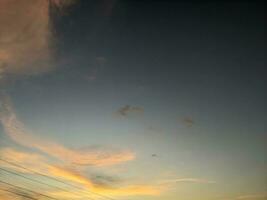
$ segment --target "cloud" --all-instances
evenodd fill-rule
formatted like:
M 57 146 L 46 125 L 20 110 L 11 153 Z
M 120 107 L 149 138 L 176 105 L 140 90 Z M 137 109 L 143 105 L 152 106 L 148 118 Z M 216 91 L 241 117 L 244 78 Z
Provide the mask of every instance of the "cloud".
M 117 177 L 114 176 L 110 176 L 102 174 L 94 173 L 95 174 L 91 174 L 90 177 L 91 180 L 98 185 L 100 185 L 104 187 L 113 187 L 113 186 L 118 184 L 121 183 L 121 179 Z
M 119 164 L 119 163 L 129 161 L 135 159 L 135 155 L 133 152 L 125 150 L 124 151 L 114 148 L 110 147 L 98 146 L 90 146 L 90 147 L 78 149 L 74 151 L 81 155 L 74 158 L 72 163 L 78 165 L 88 165 L 103 166 Z
M 28 74 L 33 74 L 45 72 L 50 70 L 54 67 L 51 63 L 53 59 L 54 43 L 53 31 L 50 8 L 52 4 L 61 8 L 68 5 L 75 1 L 67 0 L 13 0 L 0 0 L 0 25 L 1 29 L 0 34 L 0 77 L 2 77 L 6 74 L 13 74 L 17 75 Z
M 117 186 L 114 185 L 114 182 L 119 183 L 118 179 L 110 176 L 102 175 L 101 174 L 97 175 L 86 176 L 79 172 L 69 168 L 63 167 L 53 167 L 49 169 L 53 176 L 60 177 L 73 182 L 78 183 L 82 185 L 86 188 L 96 193 L 105 195 L 110 196 L 125 196 L 148 195 L 158 195 L 163 191 L 163 187 L 156 186 L 154 185 L 138 184 L 122 185 L 116 184 Z M 113 182 L 112 186 L 109 184 Z
M 3 0 L 0 4 L 1 11 L 0 12 L 0 24 L 1 28 L 0 41 L 1 46 L 0 53 L 0 67 L 2 72 L 19 74 L 24 73 L 33 73 L 46 71 L 50 66 L 46 64 L 40 64 L 44 61 L 48 61 L 50 57 L 51 35 L 50 27 L 49 2 L 42 0 L 23 0 L 19 1 L 13 0 Z
M 40 173 L 47 173 L 48 169 L 47 159 L 41 155 L 36 153 L 32 153 L 20 151 L 16 150 L 12 148 L 4 148 L 0 149 L 0 155 L 1 159 L 6 160 L 10 162 L 25 166 L 28 168 L 33 169 L 39 172 Z M 28 171 L 23 169 L 9 164 L 2 161 L 0 161 L 0 165 L 6 167 L 11 168 L 17 171 L 19 171 L 25 173 L 29 173 Z
M 142 114 L 144 113 L 144 109 L 142 107 L 134 106 L 126 105 L 122 107 L 117 110 L 117 114 L 119 114 L 121 116 L 125 117 L 133 113 L 138 114 Z
M 183 119 L 183 123 L 188 127 L 192 127 L 195 123 L 194 120 L 190 117 L 186 117 Z
M 5 132 L 12 140 L 21 145 L 31 148 L 37 149 L 45 153 L 62 161 L 73 164 L 79 165 L 102 166 L 107 166 L 114 165 L 129 161 L 135 159 L 135 154 L 128 150 L 120 150 L 113 148 L 101 146 L 95 146 L 79 149 L 74 149 L 68 148 L 62 145 L 52 141 L 37 137 L 28 130 L 27 130 L 22 122 L 18 120 L 8 96 L 3 95 L 0 98 L 0 120 L 4 128 Z
M 129 186 L 118 188 L 107 189 L 99 188 L 91 189 L 87 191 L 88 193 L 82 193 L 82 195 L 85 199 L 85 197 L 97 199 L 105 199 L 100 196 L 115 197 L 116 198 L 123 197 L 140 196 L 158 196 L 165 190 L 160 187 L 145 185 L 131 185 L 133 186 Z M 77 199 L 79 199 L 76 195 L 70 194 L 66 192 L 62 191 L 55 191 L 50 194 L 58 198 Z M 94 194 L 93 194 L 89 192 L 93 192 L 101 195 L 101 196 Z
M 84 176 L 83 176 L 78 172 L 74 170 L 66 168 L 67 167 L 54 166 L 50 166 L 49 168 L 49 172 L 54 176 L 64 178 L 66 180 L 67 180 L 84 185 L 87 187 L 91 188 L 94 185 L 91 180 Z
M 6 160 L 10 157 L 9 161 L 25 167 L 32 171 L 29 171 L 7 164 L 0 162 L 1 167 L 9 168 L 16 171 L 20 173 L 36 175 L 34 172 L 42 173 L 54 178 L 58 178 L 72 184 L 81 186 L 81 188 L 85 193 L 90 191 L 96 193 L 103 195 L 112 196 L 124 196 L 147 195 L 158 195 L 166 189 L 162 186 L 143 184 L 128 184 L 125 182 L 121 182 L 119 178 L 102 174 L 93 174 L 85 175 L 84 172 L 70 167 L 65 166 L 61 166 L 58 164 L 50 164 L 48 159 L 43 155 L 36 153 L 32 153 L 19 151 L 11 148 L 0 149 L 0 154 L 1 158 Z M 58 190 L 54 190 L 50 191 L 47 191 L 47 193 L 61 197 L 69 197 L 73 194 L 66 193 Z M 75 190 L 70 189 L 70 192 L 75 192 Z
M 5 191 L 1 189 L 0 190 L 0 200 L 18 200 L 17 196 L 14 196 L 16 195 L 9 192 Z
M 117 187 L 109 187 L 110 183 L 120 183 L 118 178 L 101 174 L 93 174 L 85 175 L 84 171 L 71 169 L 68 165 L 83 166 L 109 166 L 118 164 L 135 159 L 135 154 L 128 150 L 120 150 L 113 148 L 101 146 L 95 147 L 89 147 L 81 149 L 74 149 L 66 147 L 53 141 L 38 137 L 25 127 L 25 125 L 19 120 L 8 96 L 0 92 L 0 121 L 8 137 L 18 144 L 36 151 L 31 153 L 10 148 L 0 149 L 0 157 L 40 173 L 67 181 L 75 184 L 82 185 L 85 191 L 101 193 L 105 195 L 116 196 L 149 195 L 158 195 L 162 192 L 162 187 L 145 184 L 118 184 Z M 61 9 L 65 6 L 72 4 L 75 1 L 69 0 L 0 0 L 0 7 L 0 79 L 9 74 L 17 76 L 37 74 L 49 71 L 53 69 L 54 43 L 53 27 L 50 7 L 54 5 Z M 0 166 L 14 170 L 20 173 L 38 176 L 34 173 L 5 163 L 0 162 Z M 137 107 L 131 107 L 121 112 L 128 115 L 131 112 L 142 113 L 144 109 Z M 95 59 L 97 67 L 105 64 L 105 58 L 99 57 Z M 1 198 L 10 199 L 14 199 L 14 195 L 6 195 L 1 193 Z M 63 196 L 63 192 L 53 190 L 53 194 L 59 194 Z M 72 199 L 72 195 L 64 193 L 65 197 Z M 107 14 L 111 9 L 106 10 Z M 96 76 L 97 70 L 93 76 Z M 53 164 L 49 163 L 53 160 Z
M 188 183 L 198 183 L 209 184 L 213 184 L 217 182 L 213 181 L 207 180 L 206 179 L 190 178 L 179 178 L 177 179 L 170 179 L 161 181 L 160 183 L 166 184 L 171 183 L 177 183 L 181 182 Z
M 124 187 L 122 187 L 118 189 L 111 189 L 99 190 L 99 192 L 102 192 L 107 195 L 112 196 L 150 196 L 157 196 L 161 194 L 165 189 L 165 188 L 157 186 L 149 185 L 143 185 L 137 184 L 139 185 L 132 185 Z
M 23 168 L 18 167 L 2 161 L 1 160 L 0 165 L 23 173 L 27 173 L 34 174 L 34 172 L 47 174 L 52 176 L 61 178 L 85 185 L 89 187 L 91 187 L 93 184 L 90 180 L 84 177 L 74 170 L 71 169 L 71 168 L 59 166 L 56 164 L 48 164 L 48 159 L 44 156 L 37 153 L 33 153 L 20 151 L 12 148 L 5 148 L 0 150 L 0 155 L 2 159 L 12 163 L 16 163 L 16 165 L 23 166 L 28 169 L 30 169 L 30 171 Z
M 114 165 L 132 160 L 135 158 L 134 153 L 124 150 L 118 150 L 114 148 L 99 146 L 93 146 L 77 149 L 72 149 L 51 141 L 39 138 L 26 129 L 23 123 L 18 120 L 9 97 L 2 94 L 0 98 L 0 120 L 4 128 L 6 134 L 15 142 L 23 146 L 38 150 L 46 154 L 22 152 L 9 148 L 1 149 L 0 154 L 1 158 L 15 162 L 40 173 L 44 173 L 53 177 L 63 179 L 82 186 L 86 190 L 92 191 L 106 195 L 115 196 L 155 195 L 159 195 L 166 187 L 152 184 L 133 184 L 121 183 L 117 177 L 109 176 L 102 174 L 94 174 L 84 175 L 82 171 L 73 169 L 73 168 L 67 166 L 74 166 L 78 167 L 82 165 L 83 167 L 90 166 L 107 166 Z M 22 173 L 31 173 L 27 171 L 1 163 L 1 166 L 3 166 L 11 168 Z M 56 163 L 52 164 L 49 164 L 50 157 L 57 158 Z
M 78 1 L 76 0 L 51 0 L 51 3 L 55 5 L 60 8 L 62 8 L 66 6 L 72 5 L 75 1 Z
M 32 153 L 17 152 L 11 149 L 4 149 L 0 155 L 8 160 L 8 156 L 12 156 L 15 161 L 43 173 L 78 184 L 89 190 L 106 195 L 114 196 L 159 195 L 167 189 L 171 183 L 171 185 L 178 182 L 198 183 L 202 183 L 206 184 L 215 182 L 203 179 L 190 178 L 170 179 L 161 181 L 155 184 L 131 184 L 123 183 L 116 177 L 93 173 L 85 175 L 81 169 L 90 166 L 111 166 L 132 160 L 136 157 L 131 151 L 121 150 L 109 147 L 101 146 L 92 146 L 76 149 L 69 148 L 52 141 L 39 138 L 26 129 L 23 123 L 18 120 L 9 97 L 3 94 L 0 97 L 0 120 L 4 128 L 6 134 L 15 142 L 23 146 L 38 150 L 44 153 L 43 155 Z M 56 158 L 57 163 L 53 164 L 48 164 L 48 159 L 46 159 L 52 157 Z M 74 166 L 79 168 L 79 170 L 69 167 L 70 166 Z

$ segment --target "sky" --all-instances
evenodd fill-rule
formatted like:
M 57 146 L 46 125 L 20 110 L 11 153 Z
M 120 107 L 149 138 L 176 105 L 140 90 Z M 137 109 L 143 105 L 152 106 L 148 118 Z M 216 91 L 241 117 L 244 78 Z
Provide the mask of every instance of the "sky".
M 26 199 L 41 200 L 51 199 L 58 200 L 107 200 L 267 200 L 267 118 L 266 113 L 267 103 L 267 83 L 265 63 L 264 26 L 264 5 L 259 1 L 214 1 L 124 0 L 1 0 L 0 7 L 0 200 L 22 200 Z

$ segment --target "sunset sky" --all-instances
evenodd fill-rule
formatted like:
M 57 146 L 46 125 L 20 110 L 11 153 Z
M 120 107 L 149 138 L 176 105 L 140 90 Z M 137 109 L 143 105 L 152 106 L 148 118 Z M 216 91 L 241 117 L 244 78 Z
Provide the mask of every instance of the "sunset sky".
M 265 51 L 264 38 L 264 5 L 258 1 L 221 1 L 115 0 L 0 0 L 0 200 L 155 200 L 267 200 L 267 87 L 266 68 L 264 64 Z

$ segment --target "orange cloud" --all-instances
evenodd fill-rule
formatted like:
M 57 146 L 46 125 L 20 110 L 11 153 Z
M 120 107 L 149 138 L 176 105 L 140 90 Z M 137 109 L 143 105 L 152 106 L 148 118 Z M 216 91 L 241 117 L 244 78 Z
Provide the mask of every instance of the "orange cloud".
M 107 195 L 118 196 L 145 195 L 159 195 L 160 189 L 152 185 L 128 185 L 115 188 L 111 188 L 98 184 L 81 173 L 64 167 L 58 167 L 53 164 L 49 164 L 47 155 L 54 157 L 61 161 L 68 164 L 103 166 L 113 165 L 132 160 L 136 157 L 132 151 L 123 151 L 107 148 L 101 148 L 77 150 L 69 148 L 52 141 L 41 139 L 32 134 L 17 117 L 12 105 L 9 99 L 6 95 L 0 94 L 0 120 L 7 135 L 15 142 L 23 146 L 36 149 L 46 154 L 45 156 L 38 153 L 31 153 L 19 151 L 11 148 L 0 149 L 0 155 L 2 159 L 8 160 L 32 170 L 30 171 L 0 162 L 0 166 L 14 170 L 20 173 L 32 173 L 36 172 L 63 179 L 84 186 L 85 191 L 91 191 Z M 0 79 L 6 74 L 13 74 L 17 75 L 42 73 L 52 69 L 53 51 L 53 40 L 52 27 L 50 11 L 51 3 L 61 8 L 66 5 L 70 5 L 74 0 L 0 0 L 0 7 Z M 10 200 L 18 199 L 14 195 L 1 192 L 0 199 Z M 143 112 L 142 108 L 132 107 L 130 109 L 122 110 L 122 113 L 132 112 Z M 70 194 L 68 194 L 69 199 L 72 199 Z M 98 60 L 98 62 L 103 62 L 103 60 Z
M 62 167 L 50 166 L 49 168 L 49 172 L 54 176 L 63 178 L 70 181 L 81 184 L 90 188 L 94 187 L 93 186 L 93 183 L 87 178 L 83 176 L 77 172 L 73 171 L 75 170 L 67 169 Z
M 153 196 L 162 194 L 163 188 L 163 187 L 151 185 L 146 185 L 142 184 L 138 185 L 133 184 L 128 186 L 108 187 L 104 185 L 99 185 L 94 182 L 89 178 L 84 176 L 80 173 L 76 171 L 69 169 L 61 167 L 50 167 L 50 172 L 53 176 L 60 177 L 73 182 L 76 183 L 83 185 L 85 189 L 84 192 L 91 191 L 91 192 L 103 195 L 110 196 L 130 196 L 145 195 L 149 195 Z
M 51 17 L 50 11 L 51 5 L 59 6 L 60 8 L 73 2 L 72 0 L 18 0 L 0 0 L 0 25 L 1 29 L 0 34 L 0 76 L 6 73 L 17 74 L 15 75 L 24 74 L 32 74 L 44 72 L 50 70 L 53 51 L 53 39 Z
M 35 153 L 31 153 L 19 151 L 16 150 L 11 148 L 2 148 L 4 149 L 0 149 L 0 155 L 1 159 L 6 160 L 10 162 L 25 166 L 26 168 L 33 169 L 38 172 L 41 173 L 47 173 L 48 166 L 47 161 L 44 157 L 40 155 Z M 30 172 L 23 169 L 6 163 L 2 161 L 0 161 L 0 166 L 2 166 L 14 169 L 14 170 L 19 171 L 24 173 L 28 173 Z
M 135 157 L 133 153 L 128 151 L 120 151 L 108 148 L 104 152 L 102 147 L 97 146 L 89 148 L 85 148 L 76 150 L 68 148 L 54 142 L 37 138 L 31 133 L 29 133 L 21 122 L 17 118 L 10 101 L 8 97 L 2 94 L 0 105 L 0 119 L 5 131 L 10 138 L 17 143 L 24 146 L 37 149 L 43 152 L 48 156 L 51 156 L 57 158 L 62 161 L 64 161 L 64 165 L 73 164 L 85 165 L 102 166 L 113 165 L 131 160 Z M 81 172 L 65 167 L 60 167 L 57 165 L 48 164 L 48 159 L 42 154 L 21 152 L 10 148 L 0 150 L 0 156 L 4 159 L 8 160 L 12 157 L 11 161 L 20 164 L 37 172 L 46 174 L 50 176 L 59 178 L 83 186 L 86 192 L 88 190 L 101 194 L 114 196 L 145 195 L 158 195 L 162 192 L 162 187 L 151 185 L 137 185 L 133 184 L 114 187 L 110 187 L 106 184 L 100 183 L 95 180 L 83 175 Z M 11 168 L 23 173 L 32 173 L 15 167 Z M 12 166 L 0 164 L 1 166 L 10 167 Z
M 87 188 L 91 191 L 95 193 L 103 194 L 109 196 L 125 196 L 146 195 L 159 195 L 162 191 L 163 188 L 158 186 L 148 185 L 134 185 L 114 187 L 108 187 L 105 185 L 99 184 L 101 185 L 99 185 L 94 182 L 89 178 L 84 176 L 80 173 L 76 171 L 62 167 L 50 167 L 50 173 L 55 176 L 57 177 L 61 177 L 67 180 L 69 180 L 73 182 L 81 184 Z
M 79 195 L 79 193 L 75 194 L 77 193 L 71 193 L 64 191 L 52 191 L 54 192 L 50 192 L 50 195 L 56 198 L 58 198 L 66 200 L 69 199 L 67 200 L 80 199 L 85 199 L 87 196 L 90 200 L 92 197 L 92 195 L 87 194 L 89 195 L 83 194 L 85 195 Z
M 18 120 L 16 115 L 11 104 L 10 100 L 6 95 L 2 95 L 1 99 L 0 116 L 0 120 L 4 128 L 5 132 L 12 140 L 21 145 L 28 147 L 37 149 L 49 155 L 57 158 L 60 160 L 65 161 L 72 164 L 81 165 L 104 166 L 108 166 L 113 165 L 132 160 L 135 158 L 135 154 L 133 152 L 126 150 L 119 150 L 108 148 L 90 148 L 79 150 L 71 149 L 57 143 L 47 140 L 38 138 L 24 127 L 23 123 Z
M 0 190 L 0 200 L 21 200 L 21 198 L 20 198 L 17 196 L 16 196 L 13 194 L 3 190 Z
M 101 188 L 94 190 L 97 192 L 102 192 L 100 193 L 106 195 L 111 196 L 157 196 L 161 194 L 165 189 L 165 188 L 157 186 L 149 185 L 132 185 L 130 186 L 123 187 L 116 189 L 111 189 Z
M 130 161 L 134 159 L 135 159 L 135 155 L 133 152 L 129 151 L 122 151 L 112 148 L 107 148 L 103 147 L 99 146 L 101 147 L 93 147 L 85 149 L 75 151 L 75 154 L 78 154 L 79 156 L 74 157 L 72 162 L 73 164 L 82 165 L 83 165 L 106 166 L 118 164 L 124 162 Z
M 0 64 L 1 70 L 6 65 L 5 72 L 10 73 L 33 73 L 46 70 L 50 66 L 41 64 L 42 61 L 46 61 L 49 59 L 50 55 L 51 38 L 49 10 L 49 1 L 43 0 L 22 0 L 18 1 L 14 0 L 2 0 L 0 3 L 0 27 L 1 25 L 0 42 L 1 46 L 0 53 Z
M 4 162 L 0 162 L 1 167 L 9 168 L 16 171 L 20 173 L 31 174 L 36 174 L 33 172 L 41 173 L 54 178 L 59 178 L 62 180 L 64 180 L 73 185 L 81 186 L 80 195 L 75 195 L 77 192 L 76 188 L 69 189 L 70 192 L 64 192 L 60 190 L 56 190 L 46 191 L 49 195 L 67 198 L 71 199 L 81 197 L 92 196 L 93 193 L 95 197 L 100 197 L 101 195 L 108 196 L 116 197 L 123 196 L 128 196 L 149 195 L 151 196 L 160 195 L 166 188 L 162 186 L 142 184 L 129 184 L 117 186 L 113 186 L 111 187 L 107 185 L 99 184 L 89 177 L 85 176 L 82 172 L 66 167 L 57 166 L 53 164 L 49 164 L 48 160 L 44 157 L 40 155 L 35 153 L 31 153 L 23 152 L 10 148 L 0 149 L 0 154 L 1 158 L 6 160 L 12 156 L 10 161 L 31 170 L 29 171 L 6 164 Z M 99 196 L 95 194 L 100 194 Z
M 59 198 L 74 199 L 82 199 L 87 197 L 89 198 L 100 199 L 104 199 L 103 196 L 115 198 L 121 197 L 140 196 L 157 196 L 161 194 L 163 190 L 159 188 L 151 186 L 141 185 L 139 186 L 132 186 L 123 188 L 106 190 L 107 189 L 103 190 L 97 189 L 99 190 L 92 189 L 88 190 L 84 190 L 84 193 L 81 195 L 70 194 L 70 193 L 62 191 L 55 191 L 50 193 L 51 195 Z M 99 195 L 96 194 L 101 194 Z

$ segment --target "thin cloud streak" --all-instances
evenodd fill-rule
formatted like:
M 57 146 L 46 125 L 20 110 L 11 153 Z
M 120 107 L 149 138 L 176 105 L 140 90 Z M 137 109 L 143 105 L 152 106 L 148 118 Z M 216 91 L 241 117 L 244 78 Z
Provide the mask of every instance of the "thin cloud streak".
M 177 183 L 181 182 L 188 183 L 198 183 L 209 184 L 213 184 L 217 182 L 213 181 L 207 180 L 206 179 L 190 178 L 177 178 L 179 179 L 174 179 L 164 180 L 160 182 L 165 184 L 172 183 Z

